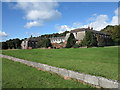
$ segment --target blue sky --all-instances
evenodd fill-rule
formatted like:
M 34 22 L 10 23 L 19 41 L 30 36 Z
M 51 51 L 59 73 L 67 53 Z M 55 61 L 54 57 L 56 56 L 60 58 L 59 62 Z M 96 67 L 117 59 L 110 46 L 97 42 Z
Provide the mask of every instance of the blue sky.
M 67 30 L 68 31 L 69 31 L 76 28 L 87 28 L 88 26 L 92 27 L 96 30 L 98 31 L 108 25 L 117 25 L 118 17 L 118 3 L 116 2 L 73 2 L 62 2 L 42 3 L 33 3 L 23 2 L 25 3 L 17 2 L 18 3 L 3 2 L 2 5 L 2 32 L 0 32 L 3 37 L 3 41 L 9 39 L 18 38 L 22 39 L 23 38 L 27 38 L 31 36 L 29 35 L 37 36 L 45 34 L 54 33 L 60 32 L 58 33 L 60 33 Z

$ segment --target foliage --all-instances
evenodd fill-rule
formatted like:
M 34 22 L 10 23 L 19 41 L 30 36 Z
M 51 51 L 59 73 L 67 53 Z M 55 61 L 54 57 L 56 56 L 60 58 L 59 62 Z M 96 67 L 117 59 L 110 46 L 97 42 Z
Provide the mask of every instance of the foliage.
M 17 49 L 21 47 L 21 43 L 23 41 L 17 38 L 15 39 L 10 39 L 6 41 L 7 45 L 9 49 L 14 49 L 12 48 Z
M 44 39 L 42 45 L 42 47 L 49 48 L 47 47 L 52 47 L 50 39 Z
M 43 40 L 41 39 L 39 39 L 36 46 L 38 47 L 36 48 L 41 48 L 43 45 Z
M 118 47 L 103 47 L 105 48 L 98 47 L 100 48 L 75 48 L 77 49 L 72 48 L 66 49 L 68 48 L 60 49 L 40 49 L 22 50 L 3 50 L 2 53 L 3 54 L 19 58 L 23 59 L 40 63 L 47 64 L 49 65 L 58 67 L 67 69 L 72 70 L 83 73 L 90 74 L 98 76 L 102 76 L 110 79 L 117 80 L 118 78 L 118 55 L 119 57 L 118 51 Z M 24 70 L 23 68 L 22 70 Z
M 17 37 L 16 39 L 13 39 L 14 48 L 17 49 L 21 47 L 21 39 L 20 41 Z
M 66 36 L 66 34 L 70 31 L 66 31 L 64 32 L 59 34 L 59 33 L 48 34 L 42 35 L 40 36 L 43 38 L 47 38 L 58 37 L 62 37 Z
M 14 48 L 13 40 L 11 39 L 9 40 L 6 41 L 6 42 L 8 46 L 8 49 L 10 49 Z
M 66 48 L 70 48 L 74 46 L 76 42 L 75 38 L 73 34 L 74 33 L 71 33 L 67 41 Z
M 83 46 L 92 47 L 93 46 L 97 46 L 97 41 L 96 37 L 94 37 L 92 33 L 88 31 L 86 31 L 86 34 L 83 40 L 80 45 Z
M 103 29 L 101 31 L 106 33 L 112 36 L 112 40 L 115 42 L 119 43 L 120 45 L 120 25 L 112 26 L 109 25 L 107 26 Z
M 79 46 L 80 45 L 76 44 L 72 47 L 75 48 L 79 48 Z
M 8 46 L 6 42 L 2 42 L 2 49 L 8 49 Z

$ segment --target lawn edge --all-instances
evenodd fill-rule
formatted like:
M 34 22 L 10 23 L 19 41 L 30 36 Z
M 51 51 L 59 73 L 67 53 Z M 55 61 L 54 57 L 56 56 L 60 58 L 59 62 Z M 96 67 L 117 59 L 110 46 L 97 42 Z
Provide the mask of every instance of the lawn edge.
M 117 80 L 113 80 L 98 76 L 91 75 L 77 72 L 75 71 L 65 69 L 52 66 L 46 65 L 48 64 L 43 64 L 31 61 L 29 61 L 13 57 L 5 55 L 2 55 L 1 53 L 0 57 L 2 58 L 6 58 L 12 60 L 16 62 L 19 62 L 25 64 L 29 66 L 31 66 L 43 71 L 47 71 L 58 74 L 59 75 L 63 77 L 65 78 L 63 79 L 70 79 L 70 78 L 78 80 L 78 81 L 92 85 L 98 88 L 98 87 L 107 88 L 118 88 L 118 84 L 119 84 Z

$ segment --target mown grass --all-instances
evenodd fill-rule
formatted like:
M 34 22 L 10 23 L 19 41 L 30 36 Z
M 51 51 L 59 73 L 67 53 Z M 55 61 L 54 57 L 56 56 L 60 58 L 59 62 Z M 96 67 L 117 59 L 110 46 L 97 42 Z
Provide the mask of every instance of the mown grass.
M 118 48 L 116 47 L 110 47 L 104 48 L 100 47 L 102 48 L 80 48 L 62 49 L 41 49 L 23 50 L 3 50 L 3 54 L 12 56 L 28 60 L 37 62 L 54 66 L 62 68 L 64 68 L 76 71 L 83 73 L 95 75 L 100 76 L 111 79 L 116 80 L 118 80 Z
M 52 74 L 48 72 L 44 71 L 40 71 L 35 68 L 27 66 L 23 64 L 17 63 L 19 62 L 14 62 L 3 58 L 3 62 L 2 67 L 3 65 L 2 76 L 3 76 L 2 79 L 3 79 L 2 83 L 2 87 L 5 88 L 91 88 L 91 86 L 87 85 L 83 85 L 82 83 L 72 80 L 65 80 L 61 77 L 55 74 Z

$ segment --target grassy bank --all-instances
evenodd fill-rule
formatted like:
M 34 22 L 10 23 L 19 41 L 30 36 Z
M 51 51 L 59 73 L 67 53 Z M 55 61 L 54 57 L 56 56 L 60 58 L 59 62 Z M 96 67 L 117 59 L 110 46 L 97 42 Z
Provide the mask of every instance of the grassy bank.
M 101 76 L 111 79 L 118 80 L 118 48 L 116 47 L 108 47 L 106 48 L 80 48 L 72 49 L 74 48 L 68 49 L 41 49 L 23 50 L 3 50 L 3 54 L 12 56 L 28 60 L 42 63 L 54 66 L 68 69 L 80 72 L 94 75 Z
M 5 88 L 89 88 L 91 87 L 87 85 L 83 85 L 83 84 L 73 80 L 65 80 L 61 77 L 55 74 L 51 74 L 48 72 L 40 71 L 35 68 L 30 67 L 23 64 L 22 64 L 15 62 L 5 59 L 3 59 L 3 62 L 2 67 L 3 65 L 2 76 L 3 76 L 2 79 L 3 79 L 2 83 L 2 87 Z

